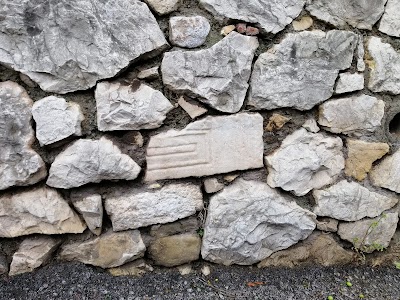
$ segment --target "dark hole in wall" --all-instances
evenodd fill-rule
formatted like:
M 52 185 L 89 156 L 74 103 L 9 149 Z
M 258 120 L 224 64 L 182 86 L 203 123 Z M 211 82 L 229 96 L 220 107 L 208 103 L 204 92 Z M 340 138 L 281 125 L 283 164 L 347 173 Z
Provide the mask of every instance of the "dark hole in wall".
M 389 132 L 393 135 L 400 137 L 400 112 L 396 114 L 390 122 L 389 125 Z

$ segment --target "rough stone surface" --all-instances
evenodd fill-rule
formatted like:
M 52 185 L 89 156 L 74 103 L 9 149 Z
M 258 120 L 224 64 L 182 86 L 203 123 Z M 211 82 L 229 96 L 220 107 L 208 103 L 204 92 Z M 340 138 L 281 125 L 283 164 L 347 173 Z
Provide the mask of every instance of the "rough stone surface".
M 114 190 L 106 197 L 105 204 L 105 209 L 111 220 L 114 231 L 118 231 L 148 226 L 148 225 L 172 222 L 192 215 L 203 208 L 203 203 L 202 194 L 198 186 L 191 184 L 169 184 L 158 190 L 150 190 L 148 191 L 140 189 L 120 190 Z
M 261 182 L 238 179 L 219 193 L 211 197 L 204 229 L 204 234 L 202 248 L 202 257 L 207 260 L 226 265 L 234 264 L 249 265 L 256 263 L 277 251 L 287 248 L 310 235 L 316 226 L 314 214 L 298 206 L 291 198 L 283 196 L 266 184 Z
M 400 53 L 395 50 L 390 44 L 382 42 L 380 38 L 374 37 L 370 37 L 367 43 L 367 47 L 368 53 L 371 59 L 367 61 L 370 71 L 370 75 L 368 85 L 369 89 L 375 92 L 389 92 L 395 94 L 400 94 L 400 72 L 398 71 L 400 68 Z
M 308 131 L 314 133 L 316 133 L 320 131 L 320 128 L 319 128 L 317 123 L 315 119 L 311 118 L 311 119 L 306 120 L 302 126 L 304 128 Z
M 230 116 L 209 117 L 189 124 L 186 128 L 180 131 L 172 130 L 151 137 L 147 150 L 146 160 L 147 162 L 146 181 L 153 181 L 161 179 L 211 175 L 219 173 L 225 173 L 237 170 L 243 170 L 263 167 L 263 119 L 260 114 L 241 113 Z
M 140 171 L 140 167 L 127 155 L 121 153 L 120 149 L 109 140 L 103 137 L 99 140 L 81 139 L 75 142 L 58 155 L 51 166 L 47 183 L 47 185 L 58 188 L 68 189 L 69 188 L 78 187 L 91 182 L 99 182 L 103 180 L 132 180 L 136 178 Z
M 34 133 L 30 123 L 32 116 L 31 109 L 33 102 L 23 88 L 14 82 L 8 81 L 4 82 L 0 82 L 0 150 L 0 191 L 13 186 L 30 185 L 36 183 L 46 177 L 47 171 L 44 163 L 42 159 L 31 147 L 34 140 Z
M 32 114 L 36 124 L 36 136 L 39 141 L 41 146 L 45 145 L 49 145 L 67 138 L 73 135 L 76 136 L 81 136 L 81 123 L 84 118 L 79 105 L 73 102 L 67 103 L 65 99 L 53 96 L 48 96 L 34 103 L 32 109 Z
M 313 20 L 311 17 L 307 16 L 303 17 L 299 20 L 293 21 L 292 24 L 294 30 L 297 31 L 301 31 L 305 30 L 309 28 L 313 25 Z
M 400 149 L 393 153 L 392 155 L 388 156 L 381 161 L 376 167 L 374 167 L 370 173 L 370 177 L 374 185 L 375 185 L 400 193 Z
M 152 266 L 147 264 L 143 259 L 138 259 L 136 260 L 128 263 L 118 267 L 108 269 L 108 271 L 111 275 L 116 276 L 132 276 L 139 277 L 144 275 L 145 274 L 154 270 Z
M 151 13 L 146 4 L 138 0 L 106 1 L 72 0 L 67 2 L 31 1 L 20 1 L 17 6 L 13 0 L 4 0 L 0 9 L 0 25 L 3 29 L 0 33 L 0 62 L 5 65 L 27 75 L 34 81 L 38 83 L 43 90 L 58 93 L 66 93 L 90 88 L 94 86 L 97 80 L 113 77 L 133 61 L 145 54 L 157 53 L 166 48 L 168 44 L 154 17 Z
M 243 104 L 248 87 L 248 81 L 251 71 L 251 66 L 255 51 L 258 46 L 258 41 L 256 37 L 251 37 L 242 35 L 236 32 L 231 32 L 230 34 L 214 45 L 210 48 L 196 51 L 174 51 L 165 53 L 162 62 L 161 69 L 164 85 L 170 89 L 185 92 L 192 96 L 201 97 L 197 99 L 216 109 L 224 112 L 235 113 L 239 111 Z
M 151 129 L 160 127 L 165 119 L 168 112 L 173 109 L 173 105 L 169 101 L 161 92 L 137 81 L 129 85 L 122 85 L 118 83 L 102 82 L 97 84 L 95 92 L 97 111 L 97 123 L 99 131 L 128 130 Z
M 140 70 L 137 76 L 138 79 L 153 80 L 157 79 L 159 76 L 159 66 L 156 66 L 151 68 Z
M 364 57 L 365 53 L 364 46 L 364 39 L 362 35 L 359 35 L 359 40 L 358 42 L 356 54 L 357 54 L 357 71 L 362 72 L 366 71 L 365 70 L 365 66 Z
M 276 252 L 258 264 L 258 268 L 267 267 L 294 267 L 309 264 L 318 264 L 326 267 L 331 266 L 342 265 L 351 263 L 354 259 L 355 253 L 345 249 L 335 240 L 331 234 L 323 234 L 319 232 L 314 232 L 307 239 L 288 249 Z
M 315 215 L 330 217 L 338 220 L 349 221 L 357 221 L 366 217 L 373 218 L 378 216 L 383 212 L 395 206 L 398 202 L 398 198 L 386 196 L 370 190 L 355 182 L 350 182 L 343 180 L 324 190 L 314 190 L 313 193 L 316 204 L 314 211 Z
M 195 217 L 190 217 L 190 218 L 179 220 L 173 223 L 161 224 L 151 226 L 150 232 L 150 236 L 157 238 L 159 238 L 174 235 L 181 233 L 194 233 L 198 230 L 201 225 L 199 224 L 199 220 Z
M 400 0 L 388 0 L 387 5 L 386 3 L 385 11 L 381 19 L 379 27 L 379 31 L 380 31 L 389 35 L 397 37 L 400 37 L 400 20 L 399 16 L 400 6 Z
M 61 259 L 69 261 L 79 261 L 83 263 L 106 268 L 116 267 L 144 256 L 146 248 L 142 240 L 140 232 L 136 230 L 117 233 L 110 231 L 96 238 L 82 242 L 73 242 L 63 245 L 59 256 Z
M 180 5 L 180 0 L 145 0 L 146 3 L 159 15 L 163 15 L 168 14 L 178 9 Z
M 346 143 L 347 145 L 348 153 L 347 158 L 345 164 L 345 172 L 347 176 L 351 176 L 360 181 L 364 180 L 372 167 L 372 163 L 381 158 L 390 151 L 389 145 L 385 143 L 375 143 L 367 142 L 359 140 L 348 139 Z
M 151 243 L 149 249 L 149 254 L 151 259 L 158 265 L 169 267 L 181 265 L 199 259 L 200 253 L 201 243 L 201 239 L 198 234 L 184 234 L 176 235 L 165 237 L 160 238 Z
M 6 257 L 0 254 L 0 275 L 2 275 L 8 273 L 9 268 L 8 263 Z
M 204 17 L 200 16 L 186 17 L 179 16 L 177 17 L 171 17 L 169 21 L 169 39 L 172 44 L 181 47 L 189 48 L 193 48 L 198 47 L 205 43 L 207 37 L 209 33 L 211 28 L 208 20 Z
M 34 238 L 28 238 L 23 241 L 20 245 L 18 249 L 14 254 L 11 262 L 9 275 L 12 276 L 28 272 L 32 272 L 39 267 L 47 263 L 51 258 L 52 254 L 57 248 L 61 242 L 61 240 L 45 236 Z
M 280 148 L 270 155 L 265 158 L 269 173 L 267 180 L 268 184 L 272 187 L 279 187 L 287 191 L 292 191 L 295 195 L 300 196 L 307 194 L 310 190 L 320 188 L 328 184 L 333 183 L 341 171 L 344 167 L 344 160 L 342 152 L 343 141 L 338 137 L 328 137 L 320 133 L 312 133 L 303 128 L 301 128 L 285 138 L 282 143 Z
M 273 114 L 269 119 L 266 127 L 264 129 L 270 132 L 281 129 L 285 124 L 291 120 L 291 118 L 287 117 L 284 116 L 277 113 L 273 113 Z
M 337 220 L 329 218 L 319 218 L 317 224 L 317 229 L 322 231 L 333 232 L 337 232 L 339 223 Z
M 208 110 L 200 105 L 194 101 L 188 100 L 183 97 L 180 97 L 178 101 L 179 106 L 181 106 L 189 116 L 193 119 L 202 115 L 206 113 Z
M 341 238 L 350 242 L 358 249 L 364 252 L 370 253 L 376 250 L 382 250 L 388 247 L 391 239 L 395 232 L 399 218 L 397 212 L 387 212 L 373 219 L 364 219 L 359 221 L 347 223 L 340 223 L 339 226 L 338 233 Z
M 249 95 L 249 105 L 257 109 L 273 109 L 283 107 L 290 107 L 300 110 L 308 110 L 332 96 L 335 83 L 339 71 L 350 67 L 358 40 L 358 36 L 352 32 L 346 31 L 333 30 L 328 32 L 316 31 L 306 31 L 288 34 L 281 42 L 268 51 L 260 55 L 254 65 L 250 83 L 251 87 Z
M 362 95 L 349 98 L 343 98 L 326 101 L 326 102 L 319 106 L 319 117 L 318 121 L 319 125 L 324 126 L 324 129 L 336 133 L 341 133 L 354 136 L 359 136 L 373 132 L 380 127 L 385 111 L 385 102 L 369 95 Z
M 355 73 L 341 73 L 340 75 L 339 73 L 339 78 L 336 86 L 335 93 L 338 94 L 351 92 L 361 90 L 364 88 L 364 76 L 363 74 Z
M 86 229 L 86 225 L 82 222 L 74 211 L 70 208 L 68 204 L 56 190 L 46 187 L 42 187 L 27 191 L 11 194 L 5 194 L 0 197 L 0 237 L 13 237 L 32 234 L 35 233 L 46 234 L 81 233 Z
M 384 8 L 387 0 L 367 0 L 369 1 L 361 0 L 334 0 L 336 1 L 328 0 L 308 0 L 306 8 L 310 13 L 312 15 L 335 26 L 344 26 L 347 24 L 362 29 L 367 29 L 371 30 L 373 25 L 379 20 L 384 11 Z
M 224 184 L 219 182 L 218 179 L 214 178 L 206 178 L 203 183 L 205 192 L 208 193 L 215 193 L 223 189 L 224 188 Z
M 274 33 L 274 34 L 284 29 L 286 25 L 290 24 L 294 18 L 298 16 L 302 10 L 306 0 L 285 0 L 281 1 L 263 0 L 251 0 L 247 1 L 239 0 L 200 0 L 200 4 L 217 18 L 222 19 L 229 19 L 246 21 L 246 22 L 258 24 L 264 31 Z

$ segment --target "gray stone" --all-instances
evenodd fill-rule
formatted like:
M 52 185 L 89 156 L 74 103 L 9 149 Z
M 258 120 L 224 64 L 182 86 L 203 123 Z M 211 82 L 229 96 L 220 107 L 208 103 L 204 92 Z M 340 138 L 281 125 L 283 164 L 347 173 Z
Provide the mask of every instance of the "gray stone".
M 370 177 L 374 185 L 389 189 L 396 192 L 396 193 L 400 193 L 400 149 L 393 153 L 392 155 L 388 156 L 381 161 L 376 167 L 374 167 L 370 173 Z
M 172 44 L 181 47 L 189 48 L 193 48 L 198 47 L 205 43 L 207 37 L 209 33 L 211 28 L 208 20 L 204 17 L 200 16 L 196 16 L 188 17 L 179 16 L 177 17 L 171 17 L 169 21 L 169 39 Z
M 339 137 L 328 137 L 320 133 L 312 133 L 303 128 L 301 128 L 285 138 L 282 143 L 279 149 L 270 155 L 265 157 L 265 161 L 267 165 L 269 174 L 267 180 L 268 184 L 272 187 L 279 187 L 287 191 L 292 191 L 295 195 L 300 196 L 307 194 L 311 189 L 317 189 L 334 182 L 344 167 L 344 160 L 342 152 L 343 143 Z
M 83 90 L 93 87 L 97 80 L 113 77 L 133 61 L 145 55 L 156 54 L 165 49 L 168 44 L 154 17 L 151 13 L 146 4 L 138 0 L 105 1 L 73 0 L 66 2 L 59 1 L 23 0 L 16 5 L 14 0 L 4 0 L 0 8 L 0 28 L 5 29 L 0 32 L 0 63 L 15 70 L 27 75 L 34 81 L 38 83 L 43 90 L 62 94 L 79 90 Z
M 250 83 L 249 105 L 257 109 L 273 109 L 283 107 L 289 107 L 301 110 L 308 110 L 331 97 L 339 71 L 350 67 L 353 59 L 353 54 L 358 42 L 358 36 L 352 32 L 346 31 L 333 30 L 328 32 L 316 31 L 306 31 L 288 34 L 281 42 L 266 52 L 260 55 L 254 65 Z
M 153 237 L 157 238 L 169 236 L 178 234 L 183 233 L 196 233 L 200 226 L 199 221 L 195 216 L 192 217 L 180 220 L 178 220 L 172 223 L 153 225 L 150 230 L 150 236 Z
M 364 57 L 365 53 L 364 46 L 364 40 L 362 35 L 359 35 L 359 39 L 357 47 L 357 71 L 362 72 L 366 71 L 365 70 L 365 66 Z
M 397 227 L 398 219 L 399 221 L 398 213 L 389 211 L 373 219 L 364 219 L 359 221 L 347 223 L 340 223 L 339 226 L 338 233 L 341 238 L 350 242 L 358 249 L 366 253 L 370 253 L 376 250 L 382 251 L 383 249 L 388 247 Z
M 361 90 L 364 88 L 364 76 L 363 74 L 355 73 L 341 73 L 340 75 L 339 73 L 339 78 L 335 89 L 335 93 L 338 94 L 351 92 Z
M 241 20 L 251 23 L 255 23 L 267 32 L 276 33 L 284 29 L 286 25 L 290 24 L 294 18 L 298 16 L 302 10 L 306 0 L 284 0 L 280 1 L 266 0 L 251 0 L 247 1 L 241 0 L 200 0 L 200 4 L 207 10 L 211 12 L 215 17 L 221 20 L 224 19 Z
M 144 69 L 140 70 L 137 76 L 138 79 L 153 80 L 157 79 L 159 76 L 159 66 L 154 66 L 156 67 L 147 68 L 149 69 Z
M 75 142 L 57 156 L 51 166 L 47 183 L 47 185 L 58 188 L 68 189 L 69 188 L 78 187 L 91 182 L 99 182 L 103 180 L 132 180 L 136 178 L 140 172 L 140 167 L 127 155 L 121 153 L 120 149 L 109 140 L 103 137 L 99 140 L 81 139 Z
M 203 203 L 202 194 L 198 186 L 191 184 L 169 184 L 158 190 L 149 190 L 133 188 L 126 190 L 115 190 L 105 197 L 105 209 L 111 220 L 114 231 L 118 231 L 137 228 L 155 224 L 169 223 L 192 215 L 203 208 Z
M 36 124 L 36 136 L 41 146 L 45 145 L 49 145 L 67 138 L 73 135 L 76 136 L 81 136 L 81 122 L 83 121 L 84 117 L 79 105 L 73 102 L 67 103 L 65 99 L 52 96 L 48 96 L 34 103 L 32 109 L 32 114 Z
M 218 179 L 214 178 L 206 178 L 203 183 L 205 192 L 208 193 L 215 193 L 223 189 L 225 186 L 224 184 L 219 182 Z
M 398 52 L 389 44 L 382 42 L 380 38 L 374 37 L 370 37 L 367 44 L 367 47 L 370 58 L 367 62 L 370 70 L 370 75 L 368 85 L 369 89 L 375 92 L 387 92 L 395 94 L 400 94 L 400 72 L 398 71 L 400 68 L 400 52 Z
M 149 272 L 151 272 L 154 270 L 152 266 L 147 264 L 144 259 L 138 259 L 136 260 L 128 263 L 118 267 L 112 268 L 110 268 L 107 270 L 111 275 L 116 276 L 131 276 L 140 277 L 144 275 Z
M 117 267 L 134 260 L 143 257 L 145 252 L 146 248 L 142 240 L 140 232 L 137 229 L 132 231 L 119 232 L 117 233 L 110 231 L 98 237 L 82 242 L 71 242 L 63 245 L 61 249 L 60 256 L 61 259 L 69 261 L 76 261 L 104 268 L 108 268 Z
M 304 128 L 308 131 L 314 133 L 316 133 L 320 131 L 320 127 L 319 129 L 318 125 L 314 118 L 306 120 L 302 126 Z
M 31 147 L 34 141 L 34 132 L 30 123 L 32 116 L 31 109 L 33 102 L 23 88 L 14 82 L 8 81 L 4 82 L 0 82 L 0 174 L 0 191 L 13 186 L 22 186 L 35 184 L 47 176 L 47 171 L 44 163 L 42 159 Z
M 46 236 L 41 236 L 34 238 L 28 238 L 23 241 L 20 245 L 18 249 L 14 254 L 11 262 L 9 275 L 12 276 L 28 272 L 32 272 L 39 267 L 45 264 L 50 260 L 53 253 L 57 248 L 62 240 L 53 238 Z
M 317 229 L 322 231 L 331 232 L 337 232 L 338 228 L 339 221 L 329 218 L 322 218 L 317 220 Z
M 238 179 L 219 193 L 211 197 L 204 229 L 204 234 L 201 254 L 203 258 L 210 261 L 227 265 L 235 264 L 250 265 L 260 261 L 275 252 L 289 247 L 306 238 L 311 234 L 315 227 L 316 218 L 314 214 L 298 206 L 291 197 L 281 195 L 278 191 L 261 182 Z
M 0 254 L 0 275 L 2 275 L 8 273 L 9 267 L 6 257 Z
M 343 98 L 326 101 L 326 102 L 319 106 L 319 117 L 318 121 L 319 125 L 324 126 L 324 129 L 336 133 L 341 133 L 352 136 L 358 136 L 371 133 L 378 129 L 381 125 L 382 120 L 384 116 L 385 106 L 385 102 L 369 95 L 362 95 L 349 98 Z
M 187 93 L 192 96 L 216 109 L 224 112 L 235 113 L 239 111 L 243 104 L 248 87 L 248 80 L 250 76 L 253 57 L 258 45 L 258 41 L 256 37 L 251 37 L 242 35 L 236 32 L 231 32 L 230 34 L 214 45 L 210 48 L 196 51 L 174 51 L 165 53 L 163 59 L 161 67 L 163 82 L 170 89 Z
M 355 182 L 350 182 L 343 180 L 323 190 L 314 190 L 313 193 L 316 204 L 314 209 L 314 213 L 319 216 L 325 216 L 344 221 L 357 221 L 366 217 L 373 218 L 378 216 L 383 212 L 395 206 L 398 202 L 397 198 L 383 195 L 366 188 Z
M 328 0 L 308 0 L 306 8 L 311 14 L 319 19 L 336 26 L 344 26 L 347 24 L 358 28 L 371 30 L 373 25 L 379 20 L 384 11 L 384 7 L 387 0 L 334 0 L 336 1 Z
M 193 119 L 202 115 L 206 113 L 208 110 L 197 103 L 197 102 L 190 100 L 185 99 L 183 96 L 179 98 L 178 103 L 187 114 Z
M 161 179 L 183 178 L 193 176 L 197 177 L 240 170 L 263 167 L 263 119 L 260 114 L 242 113 L 230 116 L 207 117 L 201 120 L 191 123 L 181 131 L 171 130 L 151 137 L 147 150 L 146 160 L 147 162 L 146 181 L 153 181 Z
M 45 187 L 41 187 L 19 193 L 5 194 L 0 197 L 0 237 L 6 237 L 8 238 L 37 233 L 42 234 L 53 234 L 76 233 L 81 233 L 86 229 L 86 225 L 82 222 L 76 213 L 70 207 L 57 190 Z
M 389 35 L 397 37 L 400 37 L 400 20 L 399 16 L 400 6 L 400 0 L 388 0 L 387 5 L 386 3 L 385 11 L 381 19 L 379 27 L 379 31 L 380 31 Z
M 147 85 L 143 84 L 139 81 L 135 81 L 130 85 L 122 85 L 118 83 L 102 82 L 97 84 L 95 92 L 97 111 L 97 126 L 100 131 L 127 130 L 153 129 L 161 126 L 168 112 L 173 109 L 173 105 L 169 101 L 161 92 L 154 89 Z
M 145 0 L 146 3 L 159 15 L 163 15 L 168 14 L 178 9 L 180 4 L 180 0 Z

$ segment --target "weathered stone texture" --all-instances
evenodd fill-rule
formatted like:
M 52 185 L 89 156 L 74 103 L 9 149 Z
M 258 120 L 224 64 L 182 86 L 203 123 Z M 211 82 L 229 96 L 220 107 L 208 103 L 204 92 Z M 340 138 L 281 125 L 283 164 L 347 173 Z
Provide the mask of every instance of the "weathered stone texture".
M 170 13 L 178 9 L 181 1 L 179 0 L 145 0 L 146 3 L 159 15 L 165 15 Z
M 0 254 L 0 275 L 2 275 L 8 273 L 9 267 L 9 265 L 5 256 Z
M 374 167 L 370 173 L 370 177 L 374 185 L 375 185 L 400 193 L 400 149 L 393 153 L 392 155 L 388 156 L 381 161 L 376 167 Z
M 180 97 L 178 101 L 179 106 L 181 106 L 184 111 L 192 118 L 190 119 L 195 119 L 195 118 L 200 116 L 206 113 L 208 110 L 200 105 L 194 101 L 183 98 L 185 97 Z
M 337 232 L 338 228 L 339 221 L 329 218 L 321 218 L 317 220 L 317 229 L 322 231 L 331 232 Z
M 292 22 L 293 29 L 296 31 L 301 31 L 305 30 L 309 28 L 313 25 L 313 20 L 312 18 L 308 16 L 305 16 L 300 19 Z
M 364 88 L 364 76 L 363 74 L 355 73 L 341 73 L 340 75 L 339 73 L 339 78 L 335 89 L 335 93 L 338 94 L 346 93 L 361 90 Z
M 207 37 L 210 31 L 210 25 L 207 19 L 201 16 L 185 17 L 177 16 L 179 17 L 171 17 L 169 21 L 169 39 L 172 44 L 181 47 L 189 48 L 193 48 L 198 47 L 205 43 Z
M 379 31 L 380 31 L 389 35 L 397 37 L 400 37 L 400 20 L 399 16 L 400 6 L 400 0 L 388 0 L 387 5 L 386 3 L 385 11 L 381 19 L 379 27 Z
M 223 189 L 224 188 L 224 184 L 219 182 L 218 179 L 214 178 L 206 178 L 203 183 L 205 192 L 208 193 L 215 193 Z
M 72 203 L 75 208 L 82 216 L 91 232 L 97 235 L 100 235 L 102 229 L 103 217 L 103 208 L 101 195 L 93 193 L 87 192 L 75 192 L 77 191 L 71 193 L 71 197 Z

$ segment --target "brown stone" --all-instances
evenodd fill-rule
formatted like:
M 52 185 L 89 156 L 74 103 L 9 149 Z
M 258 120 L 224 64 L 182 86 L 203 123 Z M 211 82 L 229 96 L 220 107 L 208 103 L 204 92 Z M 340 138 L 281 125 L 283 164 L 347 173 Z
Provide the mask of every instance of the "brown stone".
M 291 118 L 286 117 L 276 113 L 274 113 L 269 119 L 269 121 L 265 129 L 266 130 L 270 132 L 277 130 L 283 127 Z
M 178 234 L 183 233 L 195 233 L 198 228 L 199 230 L 199 223 L 196 217 L 190 217 L 190 218 L 179 220 L 175 222 L 166 224 L 152 226 L 150 230 L 150 235 L 157 238 L 169 236 Z
M 152 267 L 146 263 L 143 259 L 139 259 L 121 266 L 108 269 L 108 271 L 111 275 L 116 276 L 130 276 L 139 277 L 144 275 L 145 273 L 153 271 L 153 267 Z
M 338 228 L 338 220 L 337 220 L 330 218 L 322 218 L 317 221 L 317 229 L 321 230 L 322 231 L 333 232 L 337 232 Z

